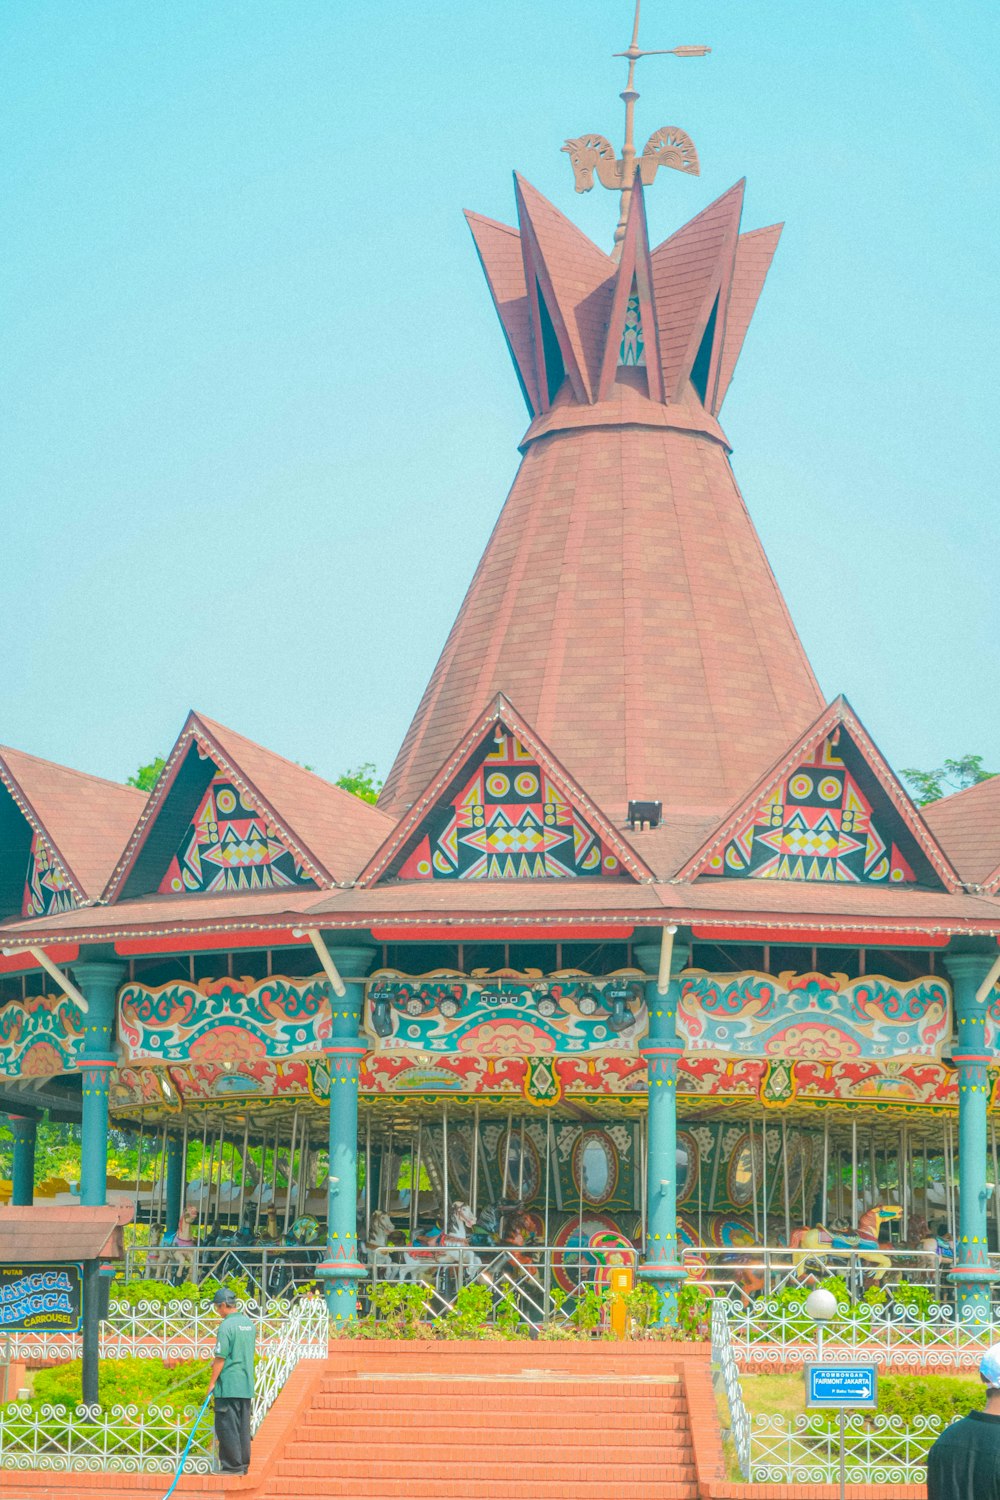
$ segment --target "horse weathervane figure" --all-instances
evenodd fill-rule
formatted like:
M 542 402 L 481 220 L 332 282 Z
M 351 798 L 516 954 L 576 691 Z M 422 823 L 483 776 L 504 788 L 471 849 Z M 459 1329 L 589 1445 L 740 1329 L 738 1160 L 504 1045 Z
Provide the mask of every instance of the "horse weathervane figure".
M 655 132 L 646 143 L 641 157 L 637 158 L 634 139 L 635 104 L 639 96 L 635 88 L 635 67 L 639 58 L 652 55 L 705 56 L 712 50 L 704 45 L 682 46 L 671 49 L 642 50 L 638 44 L 641 0 L 636 0 L 632 39 L 628 50 L 613 55 L 628 59 L 627 86 L 620 96 L 625 104 L 625 136 L 622 157 L 616 160 L 614 149 L 605 137 L 592 133 L 566 141 L 562 149 L 570 155 L 577 192 L 589 191 L 593 187 L 595 171 L 603 187 L 621 192 L 620 218 L 614 234 L 615 254 L 620 254 L 620 245 L 624 236 L 632 187 L 637 169 L 644 186 L 652 182 L 659 167 L 663 165 L 698 176 L 700 169 L 696 150 L 689 136 L 678 127 L 665 127 Z

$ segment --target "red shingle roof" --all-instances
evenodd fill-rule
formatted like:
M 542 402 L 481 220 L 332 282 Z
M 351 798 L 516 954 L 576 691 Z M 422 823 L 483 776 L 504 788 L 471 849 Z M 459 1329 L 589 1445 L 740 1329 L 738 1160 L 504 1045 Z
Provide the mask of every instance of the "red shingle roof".
M 964 882 L 993 890 L 1000 886 L 1000 775 L 926 805 L 921 810 L 924 819 L 956 867 Z
M 726 809 L 821 711 L 822 698 L 720 443 L 694 432 L 631 425 L 588 426 L 533 441 L 386 784 L 380 805 L 400 813 L 416 798 L 458 741 L 475 707 L 499 692 L 512 699 L 560 761 L 615 822 L 623 818 L 629 798 L 659 798 L 669 808 Z
M 79 900 L 97 899 L 146 802 L 145 792 L 65 767 L 18 750 L 0 746 L 0 775 L 25 807 L 28 820 L 44 836 L 77 889 Z
M 561 763 L 616 824 L 624 817 L 628 798 L 659 798 L 667 809 L 724 812 L 823 708 L 822 698 L 730 469 L 724 436 L 712 412 L 711 386 L 722 365 L 723 337 L 736 251 L 743 186 L 733 188 L 654 252 L 650 263 L 656 314 L 643 322 L 647 364 L 662 356 L 669 400 L 651 398 L 644 369 L 617 370 L 606 400 L 593 400 L 607 348 L 620 334 L 608 324 L 617 273 L 613 262 L 528 184 L 516 179 L 525 270 L 518 279 L 509 244 L 498 250 L 499 231 L 490 225 L 484 259 L 502 320 L 524 286 L 530 303 L 537 273 L 574 379 L 564 383 L 550 410 L 533 421 L 517 477 L 385 786 L 380 805 L 398 815 L 407 809 L 443 764 L 481 704 L 500 693 L 513 701 Z M 620 271 L 631 287 L 633 268 L 646 296 L 641 186 L 636 185 Z M 716 298 L 719 308 L 706 404 L 699 400 L 688 378 Z M 762 268 L 746 263 L 733 337 L 742 337 Z M 519 367 L 536 370 L 527 339 L 507 331 Z
M 725 329 L 716 410 L 720 407 L 725 397 L 784 225 L 779 224 L 740 234 L 737 244 L 733 282 Z
M 122 1226 L 132 1221 L 135 1209 L 130 1202 L 105 1207 L 63 1206 L 5 1206 L 0 1212 L 0 1264 L 11 1265 L 118 1258 L 123 1255 Z

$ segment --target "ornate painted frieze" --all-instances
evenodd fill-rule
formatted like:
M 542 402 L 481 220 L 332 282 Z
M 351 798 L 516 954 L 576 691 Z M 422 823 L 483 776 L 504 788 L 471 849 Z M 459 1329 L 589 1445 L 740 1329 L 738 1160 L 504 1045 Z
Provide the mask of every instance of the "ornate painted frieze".
M 633 1051 L 647 1022 L 642 974 L 629 969 L 598 980 L 578 971 L 562 971 L 546 977 L 504 971 L 467 977 L 441 970 L 415 979 L 389 969 L 372 974 L 366 990 L 366 1024 L 378 1050 L 433 1054 L 470 1053 L 486 1057 L 528 1057 L 607 1050 Z
M 891 829 L 876 819 L 871 802 L 838 753 L 831 736 L 795 768 L 746 819 L 733 837 L 708 860 L 703 873 L 710 876 L 768 878 L 845 883 L 913 883 L 915 874 L 893 840 Z
M 264 980 L 232 978 L 171 983 L 155 988 L 129 982 L 119 994 L 119 1034 L 130 1061 L 147 1063 L 220 1062 L 235 1068 L 238 1063 L 319 1051 L 332 1029 L 328 984 L 324 977 L 296 979 L 274 976 Z
M 421 837 L 399 871 L 399 878 L 407 880 L 455 879 L 462 880 L 617 876 L 626 874 L 617 856 L 573 806 L 547 772 L 516 737 L 499 727 L 484 758 L 472 769 L 463 784 L 428 816 Z
M 39 917 L 67 912 L 76 906 L 76 898 L 68 876 L 43 837 L 37 831 L 32 835 L 22 908 L 22 914 L 27 917 Z
M 772 1058 L 816 1060 L 938 1058 L 949 1035 L 951 1000 L 949 984 L 932 975 L 905 984 L 874 976 L 849 981 L 844 975 L 784 974 L 778 977 L 749 972 L 724 977 L 691 970 L 682 976 L 677 1025 L 687 1050 Z
M 217 771 L 205 792 L 160 885 L 160 894 L 204 893 L 315 885 L 292 852 L 287 848 L 268 819 L 244 801 L 239 790 L 225 773 Z
M 75 1068 L 78 1048 L 84 1033 L 84 1015 L 76 1002 L 63 995 L 45 995 L 10 1001 L 0 1006 L 0 1076 L 10 1077 L 51 1076 Z

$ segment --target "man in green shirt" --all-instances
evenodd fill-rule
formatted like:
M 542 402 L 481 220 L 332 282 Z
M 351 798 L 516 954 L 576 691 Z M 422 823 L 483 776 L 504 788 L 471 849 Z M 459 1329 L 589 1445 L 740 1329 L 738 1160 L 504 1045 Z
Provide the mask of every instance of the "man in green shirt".
M 214 1393 L 214 1418 L 220 1465 L 222 1473 L 246 1474 L 249 1468 L 251 1441 L 251 1412 L 254 1387 L 255 1325 L 246 1314 L 238 1309 L 236 1295 L 225 1287 L 215 1293 L 214 1304 L 221 1320 L 211 1368 L 210 1388 Z

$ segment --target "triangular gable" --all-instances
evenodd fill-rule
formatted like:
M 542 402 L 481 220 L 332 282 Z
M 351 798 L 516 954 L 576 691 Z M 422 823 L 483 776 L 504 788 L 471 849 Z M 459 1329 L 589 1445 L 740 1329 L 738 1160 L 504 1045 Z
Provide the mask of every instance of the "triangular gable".
M 713 408 L 717 415 L 725 398 L 783 228 L 781 223 L 738 235 L 732 288 L 721 358 L 718 386 Z
M 111 867 L 133 827 L 146 798 L 141 792 L 7 747 L 0 747 L 0 919 L 16 915 L 33 918 L 59 914 L 87 904 L 99 896 Z
M 674 878 L 690 880 L 697 876 L 890 885 L 922 884 L 959 890 L 959 878 L 890 768 L 845 700 L 839 697 L 780 761 L 773 767 Z
M 714 308 L 718 302 L 712 346 L 706 372 L 704 406 L 714 411 L 717 384 L 745 185 L 741 180 L 650 254 L 659 331 L 664 394 L 667 400 L 678 400 L 693 367 Z
M 359 877 L 361 887 L 392 878 L 411 880 L 465 880 L 628 877 L 644 881 L 653 880 L 652 872 L 502 695 L 474 726 Z
M 608 318 L 617 270 L 617 264 L 523 178 L 515 174 L 515 186 L 523 255 L 526 292 L 533 312 L 536 349 L 542 347 L 541 301 L 555 331 L 568 378 L 579 402 L 591 402 L 595 396 L 607 334 Z M 538 380 L 544 397 L 546 381 Z
M 609 324 L 598 395 L 601 400 L 608 398 L 620 366 L 641 365 L 646 369 L 649 396 L 655 400 L 663 400 L 662 376 L 651 264 L 643 189 L 637 176 L 631 195 L 616 284 L 609 317 Z
M 44 916 L 68 910 L 86 903 L 87 897 L 81 885 L 60 857 L 51 838 L 8 763 L 5 755 L 0 754 L 0 919 L 16 915 L 29 917 Z
M 230 890 L 258 890 L 281 886 L 325 887 L 334 883 L 332 876 L 222 746 L 205 721 L 191 713 L 167 761 L 133 835 L 108 884 L 104 900 L 114 901 L 153 894 L 190 894 Z
M 541 409 L 531 325 L 531 315 L 526 288 L 520 234 L 515 228 L 466 210 L 465 216 L 472 234 L 529 412 L 534 417 Z

